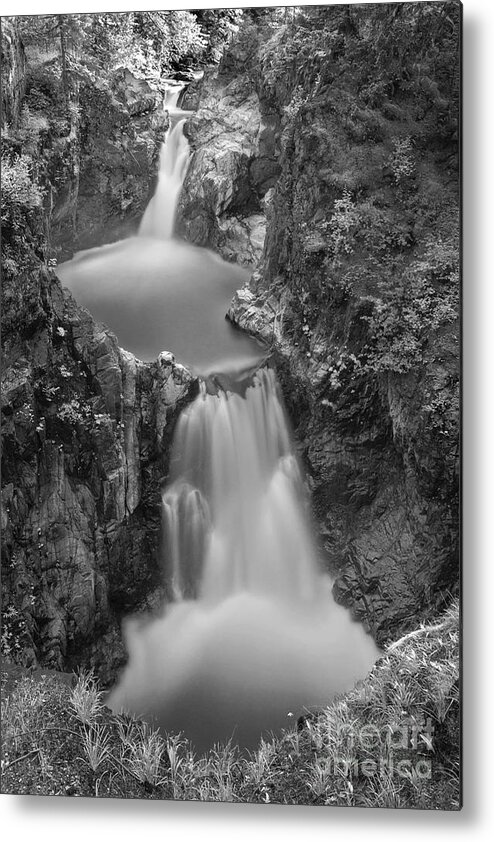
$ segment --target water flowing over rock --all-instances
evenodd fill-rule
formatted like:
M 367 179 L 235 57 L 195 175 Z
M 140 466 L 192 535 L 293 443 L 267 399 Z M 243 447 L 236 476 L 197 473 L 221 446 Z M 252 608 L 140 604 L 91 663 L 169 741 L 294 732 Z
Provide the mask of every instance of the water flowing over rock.
M 163 146 L 160 162 L 160 168 L 156 190 L 145 212 L 139 228 L 139 235 L 153 237 L 166 240 L 171 238 L 175 227 L 175 216 L 178 197 L 184 179 L 190 156 L 188 143 L 183 133 L 185 119 L 181 119 L 170 132 L 166 142 Z
M 302 477 L 293 449 L 273 370 L 263 368 L 239 391 L 209 390 L 205 381 L 196 400 L 183 412 L 176 428 L 169 485 L 163 493 L 164 575 L 174 599 L 161 613 L 128 621 L 125 635 L 130 662 L 107 702 L 115 710 L 122 709 L 144 717 L 168 732 L 183 732 L 199 751 L 231 738 L 245 748 L 257 745 L 261 733 L 287 726 L 289 713 L 308 706 L 325 704 L 365 675 L 379 655 L 372 640 L 330 596 L 330 582 L 320 568 L 305 507 Z
M 173 237 L 177 203 L 190 156 L 189 144 L 184 134 L 185 119 L 181 110 L 173 107 L 173 126 L 161 148 L 159 177 L 155 192 L 143 217 L 137 237 L 130 237 L 118 243 L 83 252 L 58 268 L 59 277 L 71 290 L 79 302 L 87 307 L 117 333 L 120 343 L 144 360 L 152 360 L 165 348 L 171 350 L 181 362 L 204 374 L 223 371 L 225 362 L 231 370 L 234 358 L 239 369 L 254 365 L 262 357 L 262 350 L 250 337 L 234 328 L 224 317 L 233 292 L 248 279 L 248 273 L 235 264 L 224 262 L 214 251 L 193 246 Z
M 162 109 L 162 96 L 143 80 L 135 78 L 128 69 L 120 68 L 110 76 L 80 90 L 80 123 L 66 140 L 53 143 L 53 160 L 50 172 L 50 201 L 47 231 L 52 248 L 58 249 L 65 260 L 76 251 L 115 241 L 136 232 L 154 187 L 161 145 L 169 125 L 168 113 Z M 54 177 L 60 169 L 68 175 L 59 187 L 60 176 Z

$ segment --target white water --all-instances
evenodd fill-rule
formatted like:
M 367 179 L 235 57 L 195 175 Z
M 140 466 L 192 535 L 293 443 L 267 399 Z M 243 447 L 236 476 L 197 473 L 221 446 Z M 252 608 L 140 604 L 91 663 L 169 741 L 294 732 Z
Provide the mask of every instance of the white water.
M 175 438 L 170 484 L 163 494 L 164 550 L 165 577 L 175 598 L 157 618 L 129 620 L 124 631 L 130 661 L 108 703 L 115 710 L 128 709 L 167 731 L 182 731 L 199 751 L 231 737 L 242 746 L 253 747 L 261 735 L 289 724 L 288 714 L 325 704 L 365 675 L 379 656 L 374 642 L 331 597 L 331 582 L 320 569 L 305 511 L 303 487 L 273 372 L 261 369 L 243 396 L 232 391 L 208 394 L 205 385 L 196 401 L 181 415 Z
M 168 240 L 172 237 L 179 194 L 187 169 L 190 157 L 189 144 L 183 132 L 183 128 L 186 121 L 182 119 L 170 130 L 167 139 L 163 145 L 160 157 L 160 167 L 156 191 L 146 210 L 139 229 L 139 235 Z
M 300 501 L 303 495 L 299 468 L 293 452 L 283 410 L 279 400 L 273 370 L 260 370 L 245 396 L 220 390 L 217 394 L 208 394 L 204 384 L 200 396 L 181 416 L 177 427 L 172 458 L 172 482 L 163 495 L 164 521 L 172 589 L 176 599 L 196 595 L 213 605 L 235 593 L 245 591 L 302 600 L 314 598 L 316 588 L 315 574 L 317 567 L 314 551 Z
M 179 111 L 178 106 L 178 100 L 185 86 L 184 83 L 178 83 L 173 80 L 170 80 L 165 89 L 163 106 L 170 114 Z

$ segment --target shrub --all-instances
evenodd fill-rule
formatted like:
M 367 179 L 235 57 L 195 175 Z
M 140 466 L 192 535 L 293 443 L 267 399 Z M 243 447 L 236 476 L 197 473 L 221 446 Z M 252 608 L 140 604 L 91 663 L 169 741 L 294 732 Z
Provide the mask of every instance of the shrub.
M 435 335 L 440 328 L 459 319 L 459 259 L 457 241 L 453 238 L 447 241 L 428 242 L 422 255 L 407 266 L 398 278 L 394 272 L 379 284 L 381 297 L 375 297 L 372 315 L 361 317 L 369 323 L 368 367 L 375 371 L 391 371 L 403 373 L 422 363 L 424 349 L 431 336 Z
M 159 786 L 164 780 L 164 762 L 167 755 L 165 741 L 158 732 L 151 729 L 148 724 L 132 719 L 126 727 L 121 721 L 119 725 L 119 732 L 122 742 L 122 750 L 120 758 L 121 763 L 141 782 L 150 787 Z
M 40 189 L 33 179 L 32 174 L 32 161 L 28 155 L 21 155 L 13 160 L 8 155 L 2 155 L 1 162 L 2 213 L 2 223 L 8 223 L 16 209 L 30 210 L 41 206 L 42 196 Z
M 41 134 L 49 131 L 49 121 L 43 114 L 32 112 L 28 106 L 24 105 L 22 109 L 21 116 L 20 126 L 16 133 L 16 135 L 21 141 L 24 150 L 29 152 L 34 155 L 36 154 Z
M 396 184 L 401 184 L 414 176 L 416 167 L 413 151 L 412 141 L 410 137 L 393 138 L 393 152 L 390 158 L 389 163 L 393 176 L 394 180 Z
M 100 767 L 110 755 L 110 735 L 107 729 L 102 725 L 96 723 L 83 729 L 82 736 L 82 744 L 85 752 L 84 759 L 87 762 L 93 773 L 96 773 Z
M 22 655 L 23 648 L 22 643 L 22 638 L 26 631 L 26 626 L 25 619 L 21 612 L 12 604 L 3 608 L 2 615 L 1 648 L 2 655 L 15 663 Z
M 329 246 L 333 259 L 333 265 L 338 265 L 341 257 L 352 253 L 354 249 L 354 237 L 359 221 L 359 214 L 356 206 L 349 191 L 345 189 L 341 198 L 335 201 L 333 214 L 329 222 L 328 228 L 329 236 Z
M 71 693 L 69 703 L 76 716 L 84 725 L 91 726 L 100 713 L 103 707 L 102 698 L 102 694 L 98 689 L 95 677 L 92 672 L 80 672 L 77 682 Z M 88 740 L 92 739 L 89 735 Z

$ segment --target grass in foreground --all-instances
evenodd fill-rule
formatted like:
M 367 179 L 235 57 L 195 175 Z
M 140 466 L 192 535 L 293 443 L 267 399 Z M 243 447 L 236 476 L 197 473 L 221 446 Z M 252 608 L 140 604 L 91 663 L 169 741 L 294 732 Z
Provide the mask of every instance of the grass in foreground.
M 72 688 L 50 675 L 37 679 L 27 676 L 19 678 L 7 693 L 7 674 L 2 675 L 2 792 L 16 794 L 86 796 L 321 805 L 368 806 L 456 810 L 460 808 L 459 622 L 456 602 L 436 625 L 422 627 L 391 645 L 366 679 L 351 692 L 334 701 L 329 707 L 300 716 L 281 736 L 261 740 L 256 752 L 246 755 L 230 744 L 217 746 L 205 755 L 196 756 L 183 735 L 162 735 L 134 717 L 114 714 L 103 705 L 103 696 L 92 674 L 79 674 Z

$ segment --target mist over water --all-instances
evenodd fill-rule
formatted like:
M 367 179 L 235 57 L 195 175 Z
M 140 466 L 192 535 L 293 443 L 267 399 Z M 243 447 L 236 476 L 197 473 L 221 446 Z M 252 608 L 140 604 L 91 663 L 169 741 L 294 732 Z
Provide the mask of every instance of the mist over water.
M 320 568 L 307 515 L 301 474 L 292 446 L 273 370 L 261 369 L 243 395 L 232 392 L 209 393 L 205 387 L 194 403 L 183 413 L 176 432 L 170 485 L 163 491 L 164 575 L 174 598 L 159 618 L 129 620 L 124 631 L 130 661 L 108 703 L 115 710 L 128 709 L 167 731 L 183 731 L 199 752 L 230 738 L 242 746 L 253 748 L 262 735 L 289 725 L 288 714 L 327 704 L 336 694 L 349 689 L 369 671 L 379 654 L 373 641 L 331 597 L 331 582 Z
M 252 364 L 262 356 L 263 350 L 250 337 L 233 327 L 225 318 L 233 293 L 248 280 L 248 273 L 240 267 L 224 262 L 210 251 L 175 240 L 164 241 L 151 237 L 138 236 L 107 246 L 81 253 L 71 261 L 60 266 L 56 271 L 64 286 L 68 287 L 78 302 L 115 333 L 121 345 L 144 361 L 155 360 L 161 351 L 172 351 L 177 360 L 203 374 L 222 370 L 230 365 L 239 368 Z
M 164 616 L 142 624 L 137 620 L 129 620 L 125 626 L 125 640 L 129 657 L 129 666 L 107 702 L 114 711 L 128 710 L 146 719 L 164 732 L 182 733 L 190 739 L 196 751 L 201 752 L 230 738 L 243 748 L 255 749 L 261 737 L 290 726 L 290 713 L 296 716 L 308 708 L 327 705 L 336 694 L 349 689 L 369 671 L 380 653 L 358 624 L 352 622 L 347 611 L 332 601 L 328 580 L 321 575 L 319 596 L 310 602 L 302 605 L 246 591 L 233 594 L 214 606 L 204 601 L 186 601 L 169 605 Z
M 245 371 L 259 364 L 264 351 L 249 337 L 233 328 L 224 318 L 234 291 L 248 280 L 248 273 L 209 251 L 172 239 L 178 197 L 190 156 L 176 85 L 164 101 L 175 123 L 162 149 L 158 186 L 142 220 L 138 237 L 81 253 L 58 269 L 59 277 L 80 302 L 117 334 L 120 344 L 144 360 L 155 359 L 161 351 L 170 351 L 204 378 L 197 399 L 180 415 L 175 434 L 168 485 L 162 492 L 162 545 L 163 577 L 170 600 L 158 615 L 130 618 L 123 624 L 129 662 L 107 702 L 115 711 L 128 710 L 166 731 L 183 732 L 198 752 L 231 738 L 243 747 L 255 748 L 261 735 L 289 725 L 288 714 L 323 705 L 364 677 L 380 653 L 372 640 L 332 598 L 330 580 L 322 571 L 315 547 L 300 468 L 294 451 L 274 371 L 264 367 L 245 381 Z

